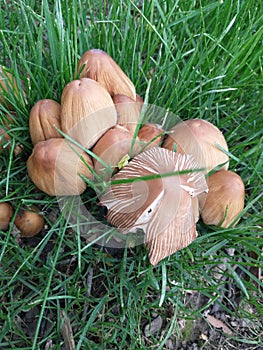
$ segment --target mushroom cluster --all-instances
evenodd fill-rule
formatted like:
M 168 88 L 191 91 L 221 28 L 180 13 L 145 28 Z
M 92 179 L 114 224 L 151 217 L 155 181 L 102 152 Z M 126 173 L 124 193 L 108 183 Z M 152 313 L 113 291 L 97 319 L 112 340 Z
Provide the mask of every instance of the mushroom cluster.
M 144 233 L 144 243 L 149 252 L 150 263 L 155 265 L 164 258 L 189 245 L 197 236 L 196 225 L 200 216 L 205 224 L 226 227 L 236 224 L 244 207 L 244 184 L 237 174 L 228 170 L 229 160 L 227 143 L 222 133 L 216 126 L 205 120 L 193 119 L 178 123 L 170 130 L 165 130 L 160 125 L 148 122 L 143 124 L 141 117 L 144 101 L 136 92 L 134 84 L 112 58 L 103 50 L 93 49 L 84 53 L 78 62 L 76 78 L 63 88 L 60 102 L 48 99 L 37 101 L 30 111 L 29 126 L 33 150 L 27 161 L 28 174 L 35 185 L 49 196 L 69 196 L 80 195 L 86 190 L 88 179 L 92 181 L 98 180 L 108 184 L 104 193 L 99 195 L 99 205 L 107 207 L 106 220 L 123 234 L 135 233 L 142 229 Z

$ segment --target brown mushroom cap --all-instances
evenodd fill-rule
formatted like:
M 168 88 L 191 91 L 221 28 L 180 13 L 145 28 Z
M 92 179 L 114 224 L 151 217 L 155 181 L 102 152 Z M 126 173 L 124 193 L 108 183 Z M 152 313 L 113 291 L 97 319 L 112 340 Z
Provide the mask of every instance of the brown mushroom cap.
M 159 146 L 162 140 L 164 130 L 160 125 L 152 123 L 148 123 L 144 125 L 143 125 L 139 131 L 138 134 L 139 139 L 144 143 L 146 148 L 154 147 L 155 146 Z
M 98 156 L 102 162 L 99 161 L 93 158 L 94 168 L 97 174 L 102 175 L 104 180 L 108 180 L 118 165 L 125 155 L 127 155 L 131 158 L 137 153 L 139 153 L 140 147 L 138 138 L 135 140 L 133 145 L 133 135 L 126 128 L 119 125 L 115 125 L 115 126 L 107 131 L 99 140 L 92 149 L 92 152 Z M 108 168 L 105 169 L 104 163 L 108 164 Z
M 13 210 L 11 205 L 10 204 L 6 202 L 2 202 L 1 204 L 0 202 L 0 230 L 7 230 L 9 226 L 10 221 L 13 214 Z
M 31 155 L 28 159 L 27 164 L 28 173 L 31 179 L 39 189 L 51 196 L 58 196 L 77 195 L 82 193 L 86 188 L 86 184 L 80 176 L 80 174 L 87 178 L 93 178 L 93 174 L 86 164 L 87 164 L 92 168 L 93 164 L 90 157 L 78 147 L 64 139 L 60 138 L 49 139 L 49 140 L 40 142 L 35 146 Z
M 201 216 L 205 224 L 212 225 L 220 226 L 226 228 L 230 226 L 242 211 L 244 207 L 244 203 L 245 189 L 243 181 L 239 175 L 231 171 L 222 171 L 224 170 L 213 173 L 208 179 L 208 185 L 209 191 L 204 202 L 203 206 L 201 210 Z M 237 224 L 238 220 L 234 223 Z
M 60 119 L 60 112 L 61 108 L 60 104 L 53 100 L 49 99 L 44 99 L 38 101 L 32 108 L 30 112 L 29 122 L 30 134 L 33 145 L 37 144 L 39 142 L 44 141 L 51 138 L 62 138 L 61 134 L 56 130 L 54 126 L 61 130 Z
M 80 74 L 80 78 L 84 77 L 94 79 L 106 89 L 112 97 L 113 96 L 119 94 L 125 95 L 134 100 L 136 100 L 136 94 L 134 85 L 131 81 L 115 61 L 105 52 L 99 49 L 92 49 L 85 52 L 80 59 L 78 65 L 78 69 L 77 69 Z
M 86 78 L 72 81 L 66 85 L 62 93 L 61 104 L 61 130 L 87 148 L 91 148 L 105 132 L 116 124 L 117 118 L 117 113 L 112 100 L 108 92 L 99 84 L 94 80 Z
M 44 224 L 45 222 L 43 216 L 38 213 L 39 211 L 36 206 L 32 206 L 28 209 L 19 210 L 15 218 L 14 222 L 18 229 L 19 229 L 21 237 L 32 237 L 36 235 L 44 228 Z
M 192 198 L 207 190 L 207 187 L 204 175 L 199 172 L 192 172 L 191 170 L 198 169 L 198 165 L 191 155 L 180 154 L 158 147 L 153 147 L 138 155 L 126 166 L 111 179 L 120 183 L 122 179 L 126 182 L 111 185 L 105 193 L 100 197 L 100 204 L 104 205 L 108 208 L 107 219 L 110 223 L 118 228 L 122 233 L 135 232 L 139 228 L 145 230 L 145 243 L 149 248 L 150 261 L 154 266 L 162 259 L 187 246 L 196 238 L 195 215 L 192 203 Z M 156 175 L 156 179 L 141 181 L 140 178 L 149 175 Z M 185 171 L 187 173 L 179 175 L 171 175 L 172 172 Z M 126 179 L 133 179 L 134 181 L 128 183 Z M 161 176 L 166 173 L 170 173 L 170 176 Z
M 228 147 L 225 139 L 221 131 L 214 125 L 207 121 L 199 119 L 190 119 L 176 125 L 171 129 L 171 133 L 163 143 L 163 147 L 167 149 L 174 150 L 174 145 L 176 145 L 176 151 L 182 153 L 192 154 L 199 164 L 200 168 L 206 168 L 205 172 L 207 173 L 221 164 L 226 163 L 221 168 L 227 171 L 229 159 L 228 155 L 219 149 L 217 145 L 221 146 L 224 150 L 228 151 Z
M 118 117 L 117 119 L 117 123 L 122 126 L 126 128 L 127 128 L 133 135 L 135 131 L 140 118 L 140 115 L 142 107 L 142 103 L 140 102 L 134 101 L 127 96 L 119 94 L 112 97 L 114 103 L 116 108 Z

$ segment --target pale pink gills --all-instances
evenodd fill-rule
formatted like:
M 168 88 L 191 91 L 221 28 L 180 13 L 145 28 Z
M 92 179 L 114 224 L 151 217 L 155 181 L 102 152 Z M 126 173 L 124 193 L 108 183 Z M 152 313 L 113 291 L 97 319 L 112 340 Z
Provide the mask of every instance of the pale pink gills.
M 61 105 L 61 125 L 62 131 L 69 135 L 73 139 L 85 147 L 88 148 L 92 147 L 106 131 L 115 125 L 117 121 L 117 113 L 111 97 L 105 88 L 104 88 L 94 80 L 86 78 L 72 81 L 66 85 L 62 92 Z
M 33 146 L 39 142 L 44 141 L 51 138 L 61 138 L 62 136 L 55 128 L 61 129 L 60 118 L 61 107 L 59 103 L 53 100 L 49 99 L 43 99 L 35 103 L 30 112 L 29 123 L 30 134 Z
M 79 61 L 78 66 L 78 73 L 80 73 L 80 78 L 85 77 L 90 78 L 95 80 L 105 88 L 109 93 L 112 96 L 119 94 L 125 95 L 135 101 L 136 99 L 136 93 L 134 85 L 131 81 L 119 66 L 107 53 L 99 49 L 91 49 L 83 54 Z
M 234 225 L 237 225 L 238 220 L 234 221 L 241 213 L 244 208 L 245 187 L 241 177 L 236 173 L 229 171 L 220 171 L 210 175 L 207 181 L 208 183 L 209 192 L 205 200 L 201 199 L 205 202 L 201 211 L 201 216 L 205 224 L 220 226 L 226 228 L 230 226 L 235 221 Z
M 116 108 L 118 116 L 117 123 L 122 126 L 126 127 L 133 135 L 135 131 L 140 118 L 140 115 L 142 107 L 142 103 L 133 100 L 127 96 L 119 94 L 118 95 L 114 95 L 112 98 Z
M 172 150 L 176 147 L 176 151 L 181 153 L 192 154 L 201 167 L 205 168 L 205 173 L 207 173 L 219 165 L 224 164 L 221 169 L 227 170 L 229 165 L 229 158 L 227 154 L 218 147 L 222 147 L 226 151 L 228 151 L 228 147 L 225 138 L 220 130 L 214 125 L 207 121 L 199 119 L 191 119 L 179 123 L 170 130 L 171 132 L 163 143 L 163 147 Z
M 120 180 L 135 179 L 131 183 L 112 184 L 100 199 L 100 204 L 104 205 L 108 208 L 107 219 L 110 223 L 118 228 L 122 233 L 136 232 L 139 228 L 144 230 L 145 234 L 145 243 L 149 249 L 150 262 L 155 265 L 161 260 L 188 245 L 196 238 L 195 218 L 194 209 L 192 203 L 192 198 L 203 192 L 207 191 L 207 185 L 204 176 L 202 172 L 191 170 L 198 170 L 199 166 L 191 155 L 180 154 L 158 147 L 153 147 L 136 156 L 131 162 L 112 178 L 113 181 Z M 156 175 L 157 178 L 149 180 L 139 179 L 149 175 Z M 179 171 L 188 171 L 184 174 L 170 174 Z M 169 172 L 170 176 L 163 176 Z

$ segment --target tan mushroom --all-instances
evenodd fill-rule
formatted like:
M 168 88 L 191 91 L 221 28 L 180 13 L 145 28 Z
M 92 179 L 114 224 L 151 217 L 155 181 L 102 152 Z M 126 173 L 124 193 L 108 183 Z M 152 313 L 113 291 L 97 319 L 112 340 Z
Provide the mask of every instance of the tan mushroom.
M 199 119 L 190 119 L 176 125 L 171 129 L 171 133 L 163 143 L 163 147 L 167 149 L 174 150 L 174 145 L 177 152 L 191 154 L 199 164 L 199 168 L 205 168 L 205 173 L 207 173 L 213 169 L 221 165 L 221 169 L 227 170 L 229 159 L 228 155 L 218 148 L 221 147 L 226 151 L 228 151 L 228 147 L 225 139 L 221 131 L 214 125 L 207 121 Z
M 86 188 L 86 184 L 80 175 L 87 178 L 92 179 L 93 177 L 92 169 L 93 165 L 91 158 L 78 147 L 64 139 L 60 138 L 49 139 L 49 140 L 40 142 L 36 144 L 31 155 L 27 161 L 27 168 L 29 176 L 36 186 L 42 191 L 51 196 L 58 196 L 77 195 L 83 193 Z
M 38 208 L 36 206 L 32 206 L 28 209 L 24 208 L 19 210 L 15 218 L 14 222 L 17 228 L 19 229 L 21 237 L 32 237 L 38 234 L 44 227 L 44 225 L 45 221 L 43 217 L 39 212 Z
M 142 141 L 145 150 L 146 149 L 156 146 L 159 146 L 162 141 L 163 137 L 164 129 L 158 124 L 150 123 L 146 123 L 148 124 L 143 125 L 141 129 L 139 130 L 138 135 L 138 136 L 141 142 Z
M 140 115 L 142 107 L 142 103 L 133 100 L 127 96 L 120 94 L 116 95 L 115 94 L 112 98 L 116 108 L 118 115 L 117 123 L 122 126 L 123 126 L 129 130 L 133 135 L 135 131 L 140 118 Z
M 80 78 L 84 77 L 94 79 L 106 89 L 112 97 L 113 96 L 119 94 L 125 95 L 134 100 L 136 100 L 136 94 L 134 85 L 131 81 L 115 61 L 105 52 L 101 50 L 97 49 L 92 49 L 85 52 L 80 59 L 78 65 L 78 73 L 80 73 Z
M 110 95 L 103 87 L 94 80 L 86 78 L 72 81 L 66 85 L 62 93 L 61 104 L 61 130 L 87 148 L 91 148 L 105 132 L 116 124 L 117 120 L 117 113 Z
M 148 247 L 151 264 L 156 265 L 159 261 L 190 244 L 197 236 L 195 221 L 196 217 L 195 208 L 193 208 L 193 198 L 199 194 L 207 190 L 207 186 L 204 175 L 197 171 L 191 171 L 200 168 L 191 155 L 180 154 L 158 147 L 153 147 L 141 153 L 135 157 L 121 170 L 112 178 L 112 184 L 104 194 L 100 197 L 100 204 L 105 206 L 109 209 L 106 217 L 109 222 L 116 227 L 123 233 L 136 232 L 139 228 L 145 231 L 145 243 Z M 156 178 L 148 180 L 149 175 L 154 175 Z M 184 171 L 184 174 L 175 174 L 174 172 Z
M 125 128 L 119 125 L 116 125 L 105 133 L 99 140 L 92 149 L 92 152 L 98 156 L 99 160 L 93 157 L 94 168 L 97 174 L 98 174 L 102 177 L 104 181 L 108 180 L 117 169 L 121 160 L 127 155 L 127 161 L 140 151 L 140 145 L 138 137 L 133 141 L 133 135 Z
M 13 210 L 11 205 L 10 204 L 6 202 L 2 202 L 1 204 L 0 202 L 0 230 L 7 230 L 9 226 L 10 221 L 13 214 Z
M 222 171 L 224 170 L 216 172 L 207 178 L 209 191 L 205 199 L 202 199 L 203 203 L 202 202 L 201 216 L 205 224 L 220 226 L 224 228 L 229 227 L 232 223 L 237 224 L 238 220 L 236 220 L 244 208 L 244 203 L 245 189 L 243 181 L 239 175 L 231 171 Z
M 30 112 L 29 123 L 30 134 L 33 146 L 39 142 L 44 141 L 51 138 L 61 138 L 61 135 L 55 128 L 61 129 L 60 120 L 60 113 L 61 107 L 59 103 L 53 100 L 49 99 L 44 99 L 38 101 L 32 108 Z

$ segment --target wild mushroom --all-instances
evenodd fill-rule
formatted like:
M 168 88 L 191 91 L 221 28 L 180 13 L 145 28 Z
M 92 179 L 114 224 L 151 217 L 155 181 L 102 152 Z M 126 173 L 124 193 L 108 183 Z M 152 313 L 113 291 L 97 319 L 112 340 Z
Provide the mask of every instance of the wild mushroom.
M 197 170 L 199 166 L 191 155 L 180 154 L 158 147 L 153 147 L 141 153 L 135 157 L 125 167 L 112 177 L 112 184 L 100 198 L 100 204 L 106 206 L 108 210 L 106 217 L 109 222 L 125 234 L 142 229 L 145 233 L 145 243 L 148 247 L 151 264 L 156 265 L 159 261 L 190 244 L 197 236 L 195 221 L 195 214 L 192 201 L 199 194 L 208 190 L 204 175 Z M 156 178 L 147 179 L 149 175 Z M 183 174 L 174 173 L 183 171 Z
M 163 138 L 164 129 L 159 125 L 157 124 L 152 123 L 148 123 L 144 125 L 143 125 L 139 131 L 138 136 L 140 140 L 144 145 L 144 149 L 147 149 L 151 147 L 158 146 L 159 146 Z
M 133 141 L 133 135 L 125 128 L 119 125 L 115 125 L 115 126 L 107 131 L 99 140 L 92 149 L 92 152 L 98 156 L 100 160 L 93 158 L 94 168 L 97 174 L 101 175 L 104 181 L 108 180 L 111 176 L 118 166 L 119 162 L 127 155 L 129 159 L 140 151 L 140 146 L 138 138 Z M 105 168 L 105 164 L 107 164 L 108 168 Z
M 49 139 L 49 140 L 40 142 L 36 144 L 31 155 L 27 161 L 27 168 L 29 176 L 36 186 L 42 191 L 51 196 L 58 196 L 77 195 L 82 193 L 86 188 L 86 184 L 80 175 L 89 179 L 93 178 L 92 168 L 93 166 L 91 158 L 78 147 L 64 139 L 60 138 Z
M 9 226 L 10 221 L 13 214 L 13 210 L 11 205 L 10 204 L 6 202 L 2 202 L 1 204 L 0 202 L 0 230 L 7 230 Z
M 127 96 L 133 100 L 136 100 L 136 94 L 134 85 L 131 81 L 115 61 L 105 52 L 99 49 L 91 49 L 83 54 L 78 63 L 78 67 L 77 69 L 80 74 L 80 79 L 84 77 L 94 79 L 108 91 L 111 96 L 122 94 Z
M 205 168 L 205 173 L 207 173 L 213 169 L 221 165 L 221 169 L 227 170 L 229 159 L 228 155 L 221 150 L 218 146 L 219 146 L 228 152 L 228 147 L 225 139 L 221 131 L 214 125 L 207 121 L 199 119 L 190 119 L 176 125 L 171 129 L 171 133 L 163 143 L 163 147 L 167 149 L 174 150 L 174 145 L 177 152 L 191 154 L 193 155 L 195 159 L 199 164 L 200 168 Z
M 34 206 L 32 206 L 28 209 L 20 209 L 17 214 L 14 222 L 17 228 L 19 229 L 21 237 L 32 237 L 36 235 L 44 228 L 44 224 L 45 222 L 43 217 L 39 212 L 38 208 Z
M 62 138 L 61 134 L 56 130 L 54 126 L 61 130 L 60 119 L 60 111 L 61 107 L 60 104 L 53 100 L 49 99 L 44 99 L 38 101 L 32 108 L 30 112 L 29 123 L 30 134 L 33 146 L 39 142 L 44 141 L 51 138 Z
M 115 94 L 112 98 L 116 108 L 118 115 L 117 123 L 122 126 L 123 126 L 129 130 L 133 135 L 135 131 L 139 120 L 142 107 L 142 103 L 133 100 L 127 96 L 120 94 L 116 95 Z
M 62 93 L 61 104 L 61 130 L 87 148 L 91 148 L 105 132 L 116 124 L 117 118 L 117 113 L 112 100 L 108 92 L 99 84 L 94 80 L 86 78 L 72 81 L 66 85 Z
M 201 216 L 205 224 L 220 226 L 224 228 L 229 227 L 232 223 L 237 224 L 238 220 L 234 221 L 241 213 L 244 207 L 244 203 L 245 189 L 243 181 L 239 175 L 231 171 L 222 171 L 224 170 L 216 172 L 207 178 L 209 190 L 201 210 Z

